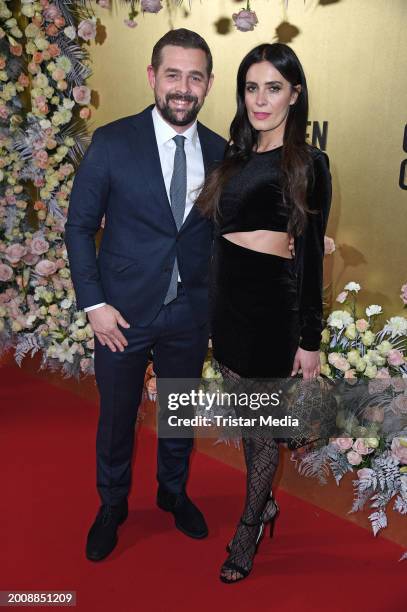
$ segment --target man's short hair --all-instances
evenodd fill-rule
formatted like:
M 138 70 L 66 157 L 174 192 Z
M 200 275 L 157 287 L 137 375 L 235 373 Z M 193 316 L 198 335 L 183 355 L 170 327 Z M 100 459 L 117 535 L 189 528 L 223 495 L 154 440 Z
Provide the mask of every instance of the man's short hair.
M 193 31 L 183 28 L 171 30 L 164 35 L 154 46 L 152 54 L 151 65 L 156 73 L 161 63 L 161 52 L 164 47 L 168 45 L 177 46 L 187 49 L 200 49 L 205 52 L 207 59 L 207 73 L 209 78 L 212 73 L 213 65 L 213 61 L 211 52 L 207 43 L 200 35 Z

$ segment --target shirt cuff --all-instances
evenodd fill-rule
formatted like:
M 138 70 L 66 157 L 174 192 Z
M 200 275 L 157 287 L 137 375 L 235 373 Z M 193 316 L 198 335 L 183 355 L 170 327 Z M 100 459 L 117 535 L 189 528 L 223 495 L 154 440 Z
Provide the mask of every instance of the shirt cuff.
M 84 308 L 85 313 L 90 311 L 101 307 L 107 304 L 103 302 L 89 307 Z

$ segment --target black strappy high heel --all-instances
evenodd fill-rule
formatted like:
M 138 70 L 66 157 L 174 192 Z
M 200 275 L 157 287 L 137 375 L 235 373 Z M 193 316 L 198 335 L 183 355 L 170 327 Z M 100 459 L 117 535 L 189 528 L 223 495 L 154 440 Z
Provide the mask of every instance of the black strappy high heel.
M 269 524 L 269 537 L 272 538 L 274 533 L 274 528 L 275 522 L 280 512 L 280 508 L 270 492 L 270 495 L 263 512 L 261 518 L 261 522 L 266 528 L 266 524 Z M 231 542 L 226 545 L 226 552 L 231 553 Z
M 253 559 L 257 552 L 260 543 L 264 535 L 266 523 L 270 525 L 270 537 L 272 537 L 274 528 L 275 520 L 279 513 L 279 508 L 271 494 L 267 502 L 259 522 L 250 523 L 240 518 L 240 525 L 247 527 L 258 527 L 257 533 L 254 542 L 254 550 L 251 560 L 249 557 L 249 565 L 245 567 L 237 562 L 230 560 L 226 560 L 221 569 L 220 579 L 223 583 L 230 584 L 240 581 L 247 577 L 251 572 Z M 251 535 L 246 535 L 246 537 L 240 537 L 240 547 L 242 551 L 240 555 L 243 558 L 247 549 L 251 544 L 250 540 L 252 539 Z M 232 544 L 228 544 L 226 548 L 228 553 L 231 555 L 234 538 Z M 230 576 L 225 575 L 224 572 L 228 572 Z M 238 552 L 234 556 L 240 557 Z

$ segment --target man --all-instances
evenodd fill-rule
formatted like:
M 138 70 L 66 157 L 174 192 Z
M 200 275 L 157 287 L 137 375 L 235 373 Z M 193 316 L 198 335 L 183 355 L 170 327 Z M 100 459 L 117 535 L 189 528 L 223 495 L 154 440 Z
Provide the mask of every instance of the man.
M 66 227 L 66 241 L 78 307 L 86 310 L 95 335 L 95 374 L 100 396 L 100 414 L 97 436 L 97 485 L 102 504 L 88 535 L 86 553 L 88 559 L 96 561 L 105 558 L 116 546 L 118 526 L 127 518 L 135 421 L 141 397 L 148 356 L 153 348 L 155 373 L 161 378 L 200 378 L 208 342 L 208 272 L 212 239 L 212 224 L 199 214 L 194 203 L 208 168 L 223 157 L 226 141 L 195 120 L 213 83 L 211 54 L 207 43 L 197 34 L 184 28 L 167 33 L 154 47 L 148 77 L 156 103 L 139 114 L 116 121 L 96 130 L 75 178 Z M 157 478 L 158 482 L 157 503 L 160 508 L 174 514 L 176 527 L 191 538 L 204 538 L 208 532 L 204 517 L 185 492 L 193 438 L 160 438 L 158 444 Z M 106 225 L 97 257 L 94 238 L 104 215 Z

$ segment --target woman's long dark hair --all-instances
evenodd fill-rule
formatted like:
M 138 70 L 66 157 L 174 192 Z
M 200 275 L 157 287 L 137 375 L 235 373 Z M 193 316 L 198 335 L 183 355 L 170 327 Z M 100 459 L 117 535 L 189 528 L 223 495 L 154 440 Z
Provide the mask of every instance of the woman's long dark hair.
M 294 105 L 290 105 L 285 128 L 281 162 L 283 199 L 290 208 L 288 232 L 294 236 L 302 233 L 305 228 L 307 208 L 306 199 L 311 159 L 309 149 L 306 143 L 306 134 L 308 115 L 308 93 L 306 79 L 300 61 L 292 49 L 283 43 L 261 44 L 246 55 L 239 66 L 237 77 L 237 111 L 230 127 L 230 139 L 224 161 L 209 175 L 196 204 L 204 215 L 216 218 L 221 191 L 228 179 L 240 169 L 258 146 L 258 133 L 252 126 L 249 121 L 245 104 L 246 74 L 252 65 L 264 61 L 270 62 L 292 86 L 301 85 L 301 90 Z

